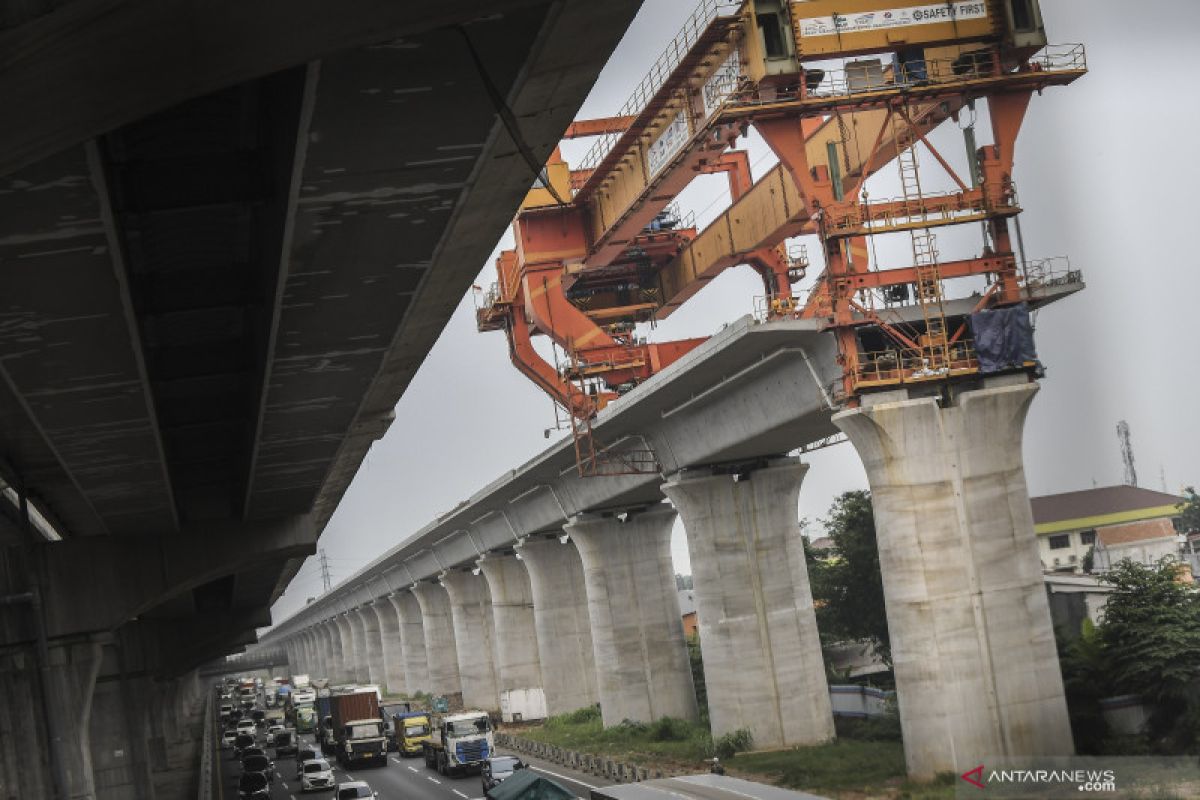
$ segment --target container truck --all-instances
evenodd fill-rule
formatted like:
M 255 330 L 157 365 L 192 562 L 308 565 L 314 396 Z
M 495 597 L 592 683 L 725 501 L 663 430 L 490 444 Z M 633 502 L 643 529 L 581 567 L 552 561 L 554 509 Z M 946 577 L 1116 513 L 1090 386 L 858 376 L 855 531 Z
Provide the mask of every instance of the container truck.
M 373 690 L 331 696 L 330 701 L 330 715 L 332 735 L 337 759 L 344 766 L 352 766 L 362 762 L 373 763 L 385 766 L 387 762 L 387 741 L 383 729 L 383 721 L 380 716 L 377 696 Z
M 430 738 L 422 743 L 422 747 L 426 765 L 444 775 L 457 775 L 479 770 L 483 762 L 489 758 L 493 749 L 493 735 L 491 722 L 488 713 L 481 711 L 466 711 L 450 714 L 434 714 Z

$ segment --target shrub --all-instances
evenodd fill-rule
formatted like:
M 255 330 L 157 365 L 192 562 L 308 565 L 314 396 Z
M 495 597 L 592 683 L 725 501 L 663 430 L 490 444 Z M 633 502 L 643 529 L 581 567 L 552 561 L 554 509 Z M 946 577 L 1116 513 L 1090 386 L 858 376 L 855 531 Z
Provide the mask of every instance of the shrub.
M 582 708 L 559 716 L 566 724 L 581 724 L 602 719 L 599 704 L 594 705 Z
M 733 757 L 736 753 L 750 750 L 753 745 L 753 738 L 751 732 L 746 729 L 739 729 L 718 738 L 713 742 L 712 751 L 717 758 L 727 759 Z
M 652 723 L 649 727 L 649 736 L 654 741 L 684 741 L 691 735 L 693 726 L 681 719 L 669 717 L 662 717 Z

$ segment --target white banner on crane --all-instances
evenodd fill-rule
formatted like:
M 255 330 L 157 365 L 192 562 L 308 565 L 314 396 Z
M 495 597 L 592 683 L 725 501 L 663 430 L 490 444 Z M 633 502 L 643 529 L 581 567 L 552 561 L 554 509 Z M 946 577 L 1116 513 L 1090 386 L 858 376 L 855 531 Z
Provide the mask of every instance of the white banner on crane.
M 649 174 L 654 175 L 682 148 L 689 136 L 688 122 L 685 113 L 681 110 L 648 149 L 647 154 L 647 165 Z
M 880 30 L 917 25 L 981 19 L 987 19 L 987 3 L 982 0 L 935 4 L 904 8 L 799 19 L 800 37 L 820 36 Z

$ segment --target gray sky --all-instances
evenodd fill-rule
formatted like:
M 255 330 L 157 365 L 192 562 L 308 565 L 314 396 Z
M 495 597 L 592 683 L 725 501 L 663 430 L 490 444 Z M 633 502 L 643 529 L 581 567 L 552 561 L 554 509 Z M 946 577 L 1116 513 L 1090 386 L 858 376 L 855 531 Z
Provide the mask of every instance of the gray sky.
M 1114 427 L 1120 418 L 1130 422 L 1140 485 L 1161 490 L 1160 469 L 1170 492 L 1200 480 L 1200 416 L 1195 411 L 1200 384 L 1195 373 L 1195 320 L 1200 311 L 1200 279 L 1190 212 L 1200 175 L 1192 145 L 1200 120 L 1190 54 L 1200 22 L 1200 5 L 1186 0 L 1147 0 L 1136 5 L 1092 0 L 1041 0 L 1050 42 L 1084 42 L 1091 73 L 1073 85 L 1033 98 L 1018 143 L 1015 171 L 1027 257 L 1067 256 L 1089 284 L 1086 291 L 1042 311 L 1037 318 L 1037 344 L 1048 374 L 1030 413 L 1025 439 L 1026 471 L 1032 495 L 1120 483 L 1123 471 Z M 376 443 L 322 537 L 335 584 L 494 478 L 544 449 L 554 417 L 550 399 L 510 365 L 503 333 L 476 333 L 471 295 L 466 296 L 397 408 L 397 419 L 384 439 Z M 691 0 L 647 0 L 579 116 L 613 114 L 695 5 Z M 748 267 L 721 275 L 650 336 L 657 340 L 712 334 L 723 324 L 750 312 L 762 285 Z M 801 517 L 821 518 L 838 492 L 866 487 L 865 474 L 851 446 L 844 444 L 813 454 L 800 500 Z M 309 559 L 273 610 L 276 621 L 287 617 L 322 590 L 316 557 Z M 723 208 L 724 178 L 706 175 L 680 198 L 704 223 Z M 966 257 L 978 251 L 978 233 L 959 230 L 938 235 L 944 258 Z M 960 133 L 948 122 L 930 139 L 957 166 L 965 164 Z M 902 266 L 908 241 L 895 237 L 877 244 L 884 266 Z M 874 197 L 898 195 L 890 167 L 867 185 Z M 756 178 L 775 162 L 760 141 L 748 141 Z M 682 527 L 677 525 L 673 547 L 677 571 L 690 572 Z M 481 266 L 481 286 L 495 280 L 491 262 Z M 586 144 L 569 143 L 563 154 L 575 161 Z M 981 142 L 991 141 L 983 115 L 977 126 Z

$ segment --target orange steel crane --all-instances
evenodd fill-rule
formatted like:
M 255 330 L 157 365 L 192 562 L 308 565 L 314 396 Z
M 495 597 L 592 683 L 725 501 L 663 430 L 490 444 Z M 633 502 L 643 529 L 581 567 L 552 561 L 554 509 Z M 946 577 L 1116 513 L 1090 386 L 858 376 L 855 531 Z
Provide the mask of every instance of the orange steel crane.
M 838 398 L 852 406 L 863 392 L 910 383 L 951 380 L 981 372 L 964 316 L 946 318 L 947 281 L 973 277 L 987 284 L 974 309 L 1022 307 L 1037 279 L 1014 251 L 1010 222 L 1020 211 L 1012 178 L 1015 141 L 1033 92 L 1072 82 L 1087 71 L 1082 45 L 1047 46 L 1038 2 L 1034 0 L 704 0 L 622 109 L 611 118 L 575 121 L 563 137 L 599 137 L 581 164 L 572 170 L 556 150 L 512 222 L 516 246 L 496 260 L 497 281 L 476 313 L 479 330 L 505 330 L 513 363 L 569 413 L 582 473 L 605 472 L 588 423 L 598 410 L 703 342 L 703 338 L 649 344 L 637 335 L 637 324 L 664 319 L 725 268 L 749 263 L 763 280 L 767 317 L 814 317 L 836 338 L 843 377 Z M 936 126 L 983 102 L 989 109 L 992 143 L 976 145 L 973 126 L 966 131 L 971 174 L 961 177 L 927 137 Z M 672 201 L 696 176 L 722 172 L 728 177 L 731 205 L 702 231 Z M 941 226 L 981 224 L 986 239 L 982 254 L 942 262 L 933 231 Z M 870 237 L 898 233 L 911 237 L 912 265 L 885 269 L 868 257 Z M 803 252 L 787 246 L 788 238 L 816 235 L 825 269 L 803 303 L 792 290 L 809 265 Z M 780 160 L 775 167 L 753 182 L 747 153 L 733 146 L 753 126 Z M 868 198 L 866 179 L 895 162 L 902 196 L 884 201 Z M 919 152 L 949 178 L 955 189 L 940 193 L 923 188 Z M 564 363 L 550 364 L 533 349 L 532 335 L 547 335 L 565 355 Z M 897 303 L 920 309 L 904 324 L 891 311 Z M 606 471 L 638 471 L 640 465 L 626 462 Z

